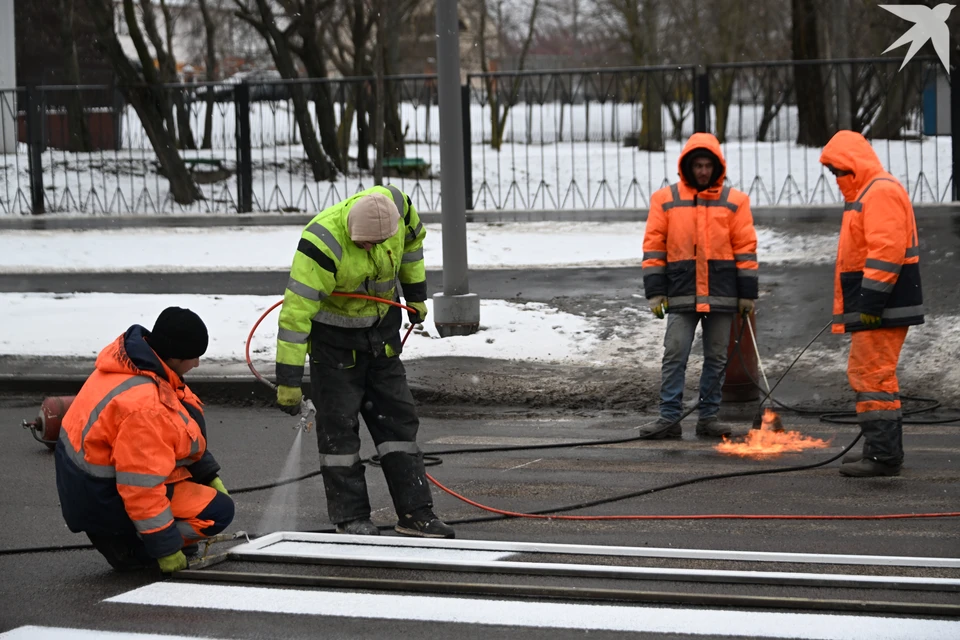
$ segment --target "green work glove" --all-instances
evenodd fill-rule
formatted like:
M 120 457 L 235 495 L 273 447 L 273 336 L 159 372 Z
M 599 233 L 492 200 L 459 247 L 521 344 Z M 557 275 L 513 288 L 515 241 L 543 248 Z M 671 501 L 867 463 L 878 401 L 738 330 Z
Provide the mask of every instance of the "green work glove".
M 755 301 L 752 299 L 738 299 L 738 310 L 741 315 L 745 317 L 754 311 L 755 305 Z
M 215 489 L 219 492 L 225 495 L 229 495 L 229 494 L 222 481 L 219 477 L 215 477 L 209 484 L 209 486 Z
M 668 302 L 666 296 L 653 296 L 648 301 L 651 310 L 658 318 L 663 319 L 668 309 Z
M 178 550 L 177 552 L 158 559 L 158 563 L 161 571 L 164 573 L 173 573 L 187 568 L 187 561 L 183 552 Z
M 277 390 L 277 403 L 281 410 L 290 415 L 295 416 L 300 413 L 301 400 L 303 396 L 301 388 L 297 387 L 278 385 Z
M 410 307 L 416 310 L 416 313 L 408 311 L 408 318 L 411 324 L 420 324 L 424 322 L 428 314 L 427 306 L 425 302 L 407 302 L 406 306 Z
M 869 329 L 873 329 L 879 327 L 881 323 L 881 317 L 864 313 L 860 313 L 860 319 L 862 324 Z

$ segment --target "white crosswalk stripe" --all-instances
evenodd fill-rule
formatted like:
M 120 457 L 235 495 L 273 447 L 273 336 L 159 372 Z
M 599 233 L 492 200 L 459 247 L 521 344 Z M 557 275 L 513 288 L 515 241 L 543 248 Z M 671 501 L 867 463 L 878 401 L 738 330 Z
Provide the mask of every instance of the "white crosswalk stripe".
M 876 640 L 900 638 L 916 638 L 954 640 L 960 636 L 960 621 L 873 616 L 767 612 L 639 606 L 551 603 L 527 601 L 286 589 L 173 582 L 159 582 L 110 598 L 106 602 L 154 606 L 372 619 L 400 620 L 518 627 L 663 633 L 681 633 L 706 636 L 751 636 L 765 638 L 799 638 L 807 640 Z
M 215 640 L 211 638 L 199 638 L 195 636 L 185 636 L 150 634 L 100 631 L 99 630 L 52 627 L 32 626 L 23 626 L 0 634 L 0 640 Z

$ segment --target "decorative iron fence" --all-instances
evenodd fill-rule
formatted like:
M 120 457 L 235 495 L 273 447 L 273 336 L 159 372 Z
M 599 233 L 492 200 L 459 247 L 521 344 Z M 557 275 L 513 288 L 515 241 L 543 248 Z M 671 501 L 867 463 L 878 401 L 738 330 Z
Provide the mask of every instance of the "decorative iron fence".
M 462 89 L 467 206 L 471 209 L 645 209 L 653 191 L 677 179 L 677 159 L 685 139 L 695 131 L 711 131 L 721 139 L 730 184 L 748 193 L 755 205 L 820 204 L 840 201 L 834 181 L 817 162 L 822 144 L 839 128 L 859 130 L 872 141 L 886 167 L 904 183 L 916 203 L 958 200 L 953 176 L 958 144 L 950 133 L 951 81 L 936 59 L 914 59 L 900 72 L 898 59 L 728 64 L 469 75 Z M 0 214 L 59 212 L 95 215 L 276 211 L 317 211 L 373 184 L 378 104 L 374 78 L 168 85 L 158 89 L 130 89 L 124 95 L 113 86 L 46 86 L 0 91 Z M 439 109 L 434 75 L 387 77 L 383 91 L 384 178 L 407 192 L 422 211 L 440 208 Z M 175 146 L 186 173 L 166 168 L 165 146 Z M 172 187 L 178 174 L 194 186 L 190 198 Z

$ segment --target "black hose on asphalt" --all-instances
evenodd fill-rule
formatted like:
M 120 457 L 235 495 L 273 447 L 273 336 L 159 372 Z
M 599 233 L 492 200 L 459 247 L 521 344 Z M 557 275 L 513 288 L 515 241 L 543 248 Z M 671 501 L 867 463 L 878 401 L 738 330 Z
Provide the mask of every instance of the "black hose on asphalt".
M 824 461 L 813 463 L 693 477 L 688 479 L 604 498 L 530 512 L 530 515 L 549 515 L 612 503 L 707 481 L 809 470 L 827 465 L 845 456 L 861 438 L 859 434 L 839 453 Z M 626 443 L 648 438 L 638 436 L 610 439 L 541 445 L 521 445 L 502 447 L 447 449 L 424 454 L 425 466 L 441 464 L 440 455 L 568 448 Z M 822 409 L 791 407 L 772 398 L 772 393 L 804 354 L 832 323 L 828 322 L 803 348 L 760 401 L 761 406 L 768 398 L 783 408 L 802 414 L 819 414 L 821 421 L 839 424 L 856 424 L 848 419 L 856 417 L 855 412 L 831 412 L 821 413 Z M 231 495 L 248 493 L 275 488 L 314 477 L 322 473 L 319 469 L 291 478 L 232 490 Z M 93 545 L 73 545 L 69 546 L 41 547 L 0 550 L 0 556 L 7 555 L 93 549 Z M 904 412 L 904 415 L 913 415 L 933 410 L 941 406 L 939 401 L 929 398 L 902 395 L 902 399 L 932 402 L 932 405 Z M 446 521 L 450 524 L 463 524 L 512 519 L 518 516 L 497 515 Z M 699 407 L 698 401 L 675 421 L 659 431 L 664 431 L 679 423 Z M 744 324 L 734 344 L 742 364 L 741 346 Z M 908 422 L 914 424 L 937 424 L 956 421 L 960 418 L 932 420 L 928 422 Z M 764 394 L 763 388 L 743 367 L 750 381 Z M 379 455 L 360 461 L 374 465 L 378 465 Z M 329 528 L 311 531 L 332 532 Z M 725 370 L 729 367 L 732 359 L 728 359 Z

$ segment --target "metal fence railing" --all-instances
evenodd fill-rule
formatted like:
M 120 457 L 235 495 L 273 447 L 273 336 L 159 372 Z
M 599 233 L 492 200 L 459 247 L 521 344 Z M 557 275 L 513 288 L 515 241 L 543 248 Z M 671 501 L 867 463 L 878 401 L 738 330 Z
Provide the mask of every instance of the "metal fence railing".
M 748 193 L 755 205 L 788 205 L 839 202 L 839 192 L 817 161 L 824 141 L 839 128 L 859 130 L 871 140 L 886 168 L 904 183 L 915 203 L 957 200 L 954 178 L 955 137 L 950 134 L 950 79 L 937 60 L 915 58 L 901 71 L 896 59 L 758 63 L 537 72 L 471 74 L 462 88 L 467 206 L 471 209 L 625 209 L 646 207 L 653 191 L 677 179 L 677 158 L 686 138 L 695 131 L 711 131 L 721 139 L 730 184 Z M 74 87 L 46 86 L 0 91 L 0 214 L 60 212 L 97 215 L 273 211 L 317 211 L 375 183 L 377 88 L 373 78 L 170 85 L 122 90 L 108 85 Z M 439 109 L 434 75 L 387 77 L 382 100 L 384 179 L 399 185 L 422 211 L 440 209 Z M 165 139 L 185 164 L 187 197 L 168 156 L 161 157 Z

